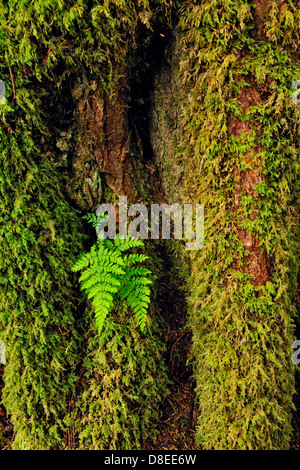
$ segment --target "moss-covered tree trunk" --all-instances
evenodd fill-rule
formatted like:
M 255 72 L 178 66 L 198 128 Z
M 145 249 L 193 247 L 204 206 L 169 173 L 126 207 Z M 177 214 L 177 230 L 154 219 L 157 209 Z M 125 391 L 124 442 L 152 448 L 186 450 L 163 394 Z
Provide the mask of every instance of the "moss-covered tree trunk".
M 191 253 L 187 281 L 190 290 L 189 305 L 189 325 L 193 334 L 193 355 L 199 413 L 197 439 L 205 449 L 285 449 L 289 447 L 294 387 L 294 366 L 291 359 L 296 317 L 297 276 L 299 263 L 299 149 L 299 109 L 291 99 L 291 85 L 299 76 L 299 2 L 280 2 L 256 1 L 252 4 L 242 1 L 183 1 L 174 41 L 154 85 L 151 133 L 155 157 L 159 165 L 166 196 L 169 202 L 205 204 L 205 242 L 202 251 Z
M 191 291 L 190 302 L 190 324 L 194 337 L 195 372 L 200 412 L 198 438 L 205 449 L 286 449 L 289 445 L 294 387 L 294 369 L 291 358 L 295 316 L 295 300 L 299 259 L 299 232 L 297 199 L 299 195 L 299 109 L 291 100 L 291 85 L 299 77 L 299 2 L 284 2 L 204 1 L 186 3 L 180 18 L 181 46 L 183 53 L 180 60 L 181 111 L 179 137 L 179 157 L 184 167 L 185 196 L 205 205 L 205 244 L 201 252 L 192 254 L 191 274 L 188 281 Z
M 197 444 L 207 449 L 285 449 L 289 446 L 294 387 L 294 369 L 291 359 L 294 334 L 299 247 L 298 205 L 299 189 L 299 108 L 291 99 L 291 84 L 300 77 L 299 56 L 300 2 L 261 0 L 144 1 L 22 0 L 0 3 L 0 79 L 6 83 L 6 104 L 0 104 L 0 184 L 1 202 L 0 253 L 0 339 L 6 342 L 7 358 L 3 379 L 2 402 L 15 430 L 13 449 L 79 448 L 84 449 L 138 449 L 155 436 L 168 386 L 164 352 L 167 339 L 160 320 L 165 314 L 160 295 L 164 264 L 160 254 L 169 249 L 169 258 L 185 283 L 188 303 L 198 414 Z M 118 197 L 126 194 L 129 203 L 200 203 L 205 205 L 205 242 L 202 250 L 186 253 L 183 243 L 170 241 L 166 246 L 148 241 L 145 250 L 152 257 L 148 265 L 153 273 L 152 303 L 146 333 L 141 333 L 130 310 L 118 303 L 100 336 L 95 328 L 93 308 L 79 289 L 78 279 L 71 274 L 72 261 L 95 242 L 95 235 L 80 220 L 102 203 L 118 204 Z
M 138 37 L 147 46 L 158 9 L 164 16 L 164 5 L 136 2 L 40 1 L 0 2 L 1 28 L 0 34 L 1 78 L 6 84 L 6 103 L 1 105 L 1 323 L 1 340 L 5 342 L 7 353 L 2 401 L 14 427 L 13 449 L 53 449 L 78 446 L 82 448 L 101 449 L 139 448 L 146 439 L 154 436 L 159 417 L 160 404 L 166 391 L 167 376 L 162 358 L 164 347 L 161 341 L 153 307 L 144 335 L 139 330 L 131 310 L 115 306 L 112 323 L 107 324 L 100 337 L 94 326 L 94 318 L 71 270 L 73 261 L 96 240 L 95 233 L 89 232 L 80 221 L 80 217 L 104 202 L 116 203 L 119 195 L 126 194 L 131 202 L 147 194 L 147 170 L 139 168 L 140 152 L 131 139 L 128 116 L 130 68 Z M 72 439 L 74 428 L 78 434 Z

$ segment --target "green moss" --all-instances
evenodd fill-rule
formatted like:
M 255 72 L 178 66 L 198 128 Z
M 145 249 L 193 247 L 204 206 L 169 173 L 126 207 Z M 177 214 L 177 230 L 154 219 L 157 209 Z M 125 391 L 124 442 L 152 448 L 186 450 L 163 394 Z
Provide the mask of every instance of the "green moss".
M 85 386 L 77 402 L 77 413 L 75 421 L 79 427 L 79 434 L 80 448 L 96 450 L 137 450 L 144 446 L 146 439 L 154 439 L 156 435 L 161 413 L 161 403 L 166 395 L 166 386 L 168 382 L 162 354 L 164 350 L 163 344 L 159 338 L 159 331 L 156 324 L 155 313 L 151 311 L 152 320 L 148 324 L 146 333 L 142 334 L 130 311 L 121 309 L 116 306 L 114 318 L 107 322 L 101 337 L 94 333 L 87 340 L 84 364 L 84 374 L 82 378 Z M 90 334 L 94 331 L 91 327 Z
M 1 302 L 0 329 L 1 339 L 6 342 L 7 354 L 2 399 L 15 430 L 13 449 L 36 449 L 63 448 L 70 400 L 75 391 L 76 373 L 81 352 L 80 345 L 84 324 L 89 336 L 88 355 L 84 361 L 87 377 L 85 395 L 91 400 L 83 405 L 91 412 L 91 426 L 97 422 L 99 411 L 107 427 L 97 427 L 88 435 L 82 431 L 81 442 L 88 447 L 103 448 L 127 445 L 132 436 L 131 446 L 139 447 L 147 432 L 151 433 L 158 416 L 158 398 L 164 387 L 165 374 L 161 359 L 161 347 L 153 332 L 143 338 L 133 329 L 131 335 L 125 337 L 121 326 L 116 324 L 117 336 L 111 328 L 100 340 L 94 333 L 87 312 L 83 314 L 84 304 L 76 288 L 76 280 L 71 273 L 72 262 L 84 247 L 85 236 L 78 215 L 68 202 L 64 189 L 72 138 L 57 139 L 48 130 L 54 128 L 49 109 L 58 103 L 68 79 L 70 89 L 77 78 L 81 89 L 77 86 L 72 96 L 75 101 L 82 98 L 81 92 L 96 80 L 101 84 L 101 93 L 109 93 L 112 101 L 120 79 L 120 70 L 130 59 L 139 37 L 146 41 L 155 15 L 148 1 L 107 1 L 103 3 L 80 0 L 69 3 L 63 0 L 25 0 L 21 2 L 0 2 L 0 36 L 1 78 L 7 84 L 7 105 L 0 105 L 1 122 L 0 161 L 1 225 L 0 237 L 1 261 L 0 294 Z M 107 402 L 101 402 L 102 385 L 94 381 L 94 371 L 101 373 L 100 380 L 111 380 L 111 388 L 107 388 Z M 80 207 L 91 204 L 93 194 L 83 190 L 78 197 Z M 120 435 L 118 406 L 122 403 L 126 417 Z M 99 190 L 101 175 L 94 173 L 89 188 Z M 126 374 L 117 379 L 120 370 L 119 355 Z M 153 4 L 153 9 L 165 8 L 164 1 Z M 122 340 L 130 359 L 122 353 Z M 107 358 L 105 365 L 99 361 L 99 356 Z M 134 395 L 127 389 L 134 386 Z M 117 355 L 111 356 L 111 346 Z M 63 153 L 58 161 L 59 151 Z
M 6 343 L 7 363 L 5 367 L 2 400 L 13 425 L 15 434 L 13 449 L 38 449 L 55 448 L 57 444 L 63 445 L 64 421 L 70 395 L 74 392 L 76 379 L 75 369 L 78 351 L 78 338 L 75 318 L 77 302 L 73 278 L 69 275 L 72 258 L 78 250 L 83 240 L 81 224 L 74 210 L 69 207 L 61 190 L 60 179 L 40 144 L 41 138 L 45 136 L 44 125 L 38 126 L 42 107 L 40 101 L 33 97 L 28 101 L 19 99 L 19 105 L 2 107 L 1 112 L 1 162 L 0 166 L 1 218 L 0 244 L 1 250 L 1 268 L 0 289 L 1 307 L 0 324 L 1 338 Z
M 299 162 L 298 158 L 300 111 L 290 100 L 291 83 L 300 76 L 299 64 L 293 60 L 293 51 L 297 45 L 299 14 L 293 7 L 289 13 L 275 13 L 275 2 L 265 20 L 268 27 L 265 41 L 258 41 L 251 37 L 254 7 L 248 2 L 230 0 L 185 4 L 180 20 L 181 47 L 180 80 L 182 93 L 178 156 L 184 167 L 183 200 L 205 204 L 205 243 L 202 250 L 191 254 L 192 265 L 188 283 L 190 289 L 189 306 L 190 313 L 189 322 L 193 335 L 193 353 L 200 415 L 197 436 L 198 442 L 206 449 L 286 449 L 289 445 L 294 387 L 294 367 L 291 360 L 291 347 L 294 337 L 295 297 L 299 259 L 299 236 L 297 196 L 299 189 Z M 242 227 L 258 239 L 261 252 L 266 252 L 272 270 L 266 284 L 254 287 L 246 264 L 247 252 L 238 234 Z M 243 194 L 238 211 L 233 203 L 238 182 L 234 177 L 237 167 L 242 173 L 254 168 L 257 163 L 265 180 L 256 188 L 256 196 Z M 261 104 L 249 106 L 249 114 L 243 114 L 238 93 L 250 86 L 258 88 L 261 98 Z M 252 127 L 252 133 L 236 137 L 229 133 L 229 120 L 248 121 Z M 254 148 L 263 149 L 252 163 L 245 164 L 245 153 Z M 281 40 L 284 30 L 284 45 Z M 235 263 L 240 259 L 240 267 Z M 255 220 L 250 216 L 255 213 Z

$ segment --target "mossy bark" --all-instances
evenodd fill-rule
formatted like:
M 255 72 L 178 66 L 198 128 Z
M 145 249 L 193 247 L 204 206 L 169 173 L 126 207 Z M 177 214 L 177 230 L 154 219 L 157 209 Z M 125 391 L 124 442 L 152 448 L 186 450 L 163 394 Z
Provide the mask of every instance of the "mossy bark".
M 146 331 L 142 334 L 139 327 L 134 320 L 133 312 L 117 304 L 100 337 L 95 328 L 93 314 L 88 304 L 86 311 L 86 331 L 84 345 L 84 358 L 80 380 L 79 390 L 74 412 L 70 416 L 70 422 L 78 433 L 79 448 L 98 450 L 125 450 L 140 449 L 147 439 L 154 439 L 161 414 L 161 405 L 167 393 L 167 387 L 169 382 L 164 360 L 165 347 L 158 326 L 159 320 L 155 312 L 155 291 L 159 288 L 156 281 L 152 293 L 152 305 Z M 143 156 L 135 143 L 135 137 L 129 129 L 128 114 L 129 88 L 124 79 L 129 77 L 124 71 L 121 81 L 116 86 L 113 97 L 102 93 L 94 81 L 92 90 L 79 97 L 76 109 L 77 123 L 76 152 L 72 163 L 76 170 L 72 184 L 78 184 L 87 175 L 81 171 L 83 158 L 92 165 L 92 170 L 101 176 L 101 192 L 96 192 L 94 198 L 89 205 L 92 211 L 101 203 L 110 203 L 115 205 L 117 210 L 118 197 L 124 195 L 128 197 L 128 203 L 141 202 L 148 204 L 149 192 L 149 173 L 143 166 Z M 149 242 L 145 252 L 151 254 L 151 269 L 156 278 L 161 275 L 157 267 L 161 262 Z M 88 199 L 80 198 L 86 204 Z M 86 194 L 83 186 L 82 195 Z
M 295 328 L 297 281 L 299 259 L 298 190 L 299 167 L 297 147 L 299 142 L 299 109 L 291 102 L 289 90 L 293 81 L 299 76 L 299 46 L 297 26 L 299 19 L 299 2 L 275 4 L 267 1 L 245 2 L 234 1 L 208 2 L 185 2 L 180 14 L 178 27 L 166 61 L 162 66 L 154 85 L 151 135 L 155 158 L 160 168 L 167 201 L 205 204 L 205 242 L 202 251 L 190 254 L 188 263 L 184 255 L 182 269 L 191 269 L 186 278 L 189 289 L 189 326 L 193 335 L 193 351 L 197 398 L 199 406 L 198 443 L 207 449 L 285 449 L 289 447 L 294 388 L 294 366 L 291 359 Z
M 139 335 L 137 326 L 133 325 L 129 337 L 122 323 L 125 314 L 116 320 L 116 336 L 109 329 L 101 338 L 97 337 L 84 297 L 79 293 L 76 279 L 71 273 L 72 262 L 86 246 L 87 232 L 80 221 L 80 215 L 95 208 L 102 202 L 115 202 L 118 195 L 127 194 L 133 202 L 139 190 L 144 191 L 146 172 L 140 167 L 131 142 L 128 121 L 128 80 L 129 65 L 139 37 L 146 45 L 155 16 L 148 2 L 110 1 L 101 6 L 98 2 L 30 1 L 9 3 L 0 2 L 1 32 L 0 45 L 2 78 L 7 85 L 7 103 L 1 107 L 1 164 L 0 168 L 2 216 L 1 239 L 1 339 L 6 342 L 7 354 L 2 401 L 14 427 L 13 449 L 50 449 L 74 445 L 66 436 L 66 427 L 73 425 L 72 414 L 77 374 L 83 364 L 87 369 L 84 395 L 90 398 L 84 405 L 92 419 L 85 435 L 85 414 L 81 422 L 80 442 L 84 448 L 122 448 L 130 444 L 137 449 L 155 430 L 160 404 L 159 398 L 165 389 L 167 378 L 162 358 L 164 346 L 154 333 L 157 328 L 154 317 L 145 336 Z M 105 379 L 112 383 L 106 402 L 93 389 L 102 390 Z M 120 351 L 126 342 L 125 353 L 119 363 Z M 156 11 L 166 6 L 159 2 L 154 6 Z M 123 412 L 120 417 L 118 407 L 122 401 Z M 85 336 L 91 337 L 86 350 Z M 107 360 L 99 363 L 99 356 Z M 98 412 L 103 415 L 98 422 Z
M 289 447 L 294 387 L 294 368 L 291 358 L 291 348 L 294 337 L 295 299 L 299 254 L 299 235 L 297 198 L 299 166 L 297 155 L 299 136 L 299 109 L 292 104 L 289 91 L 292 82 L 299 75 L 299 65 L 295 58 L 298 53 L 298 40 L 299 4 L 280 3 L 280 7 L 271 2 L 242 2 L 238 1 L 188 3 L 179 22 L 182 56 L 180 61 L 181 113 L 178 154 L 184 166 L 185 198 L 205 205 L 205 244 L 200 253 L 193 252 L 191 272 L 188 281 L 190 289 L 190 326 L 193 332 L 195 371 L 200 414 L 197 440 L 207 449 L 285 449 Z

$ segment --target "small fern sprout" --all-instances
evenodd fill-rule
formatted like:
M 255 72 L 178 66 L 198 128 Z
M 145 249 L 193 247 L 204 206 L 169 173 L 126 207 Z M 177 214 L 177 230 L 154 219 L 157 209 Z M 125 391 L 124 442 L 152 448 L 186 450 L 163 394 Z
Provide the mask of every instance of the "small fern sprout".
M 117 300 L 125 304 L 131 309 L 137 320 L 142 332 L 144 331 L 146 325 L 148 308 L 150 301 L 150 290 L 149 286 L 152 282 L 149 278 L 151 271 L 142 266 L 141 263 L 145 262 L 149 257 L 144 254 L 134 253 L 124 253 L 134 249 L 139 248 L 144 246 L 143 240 L 129 237 L 121 238 L 117 235 L 113 241 L 103 237 L 105 236 L 103 230 L 99 235 L 97 242 L 93 245 L 88 253 L 83 253 L 75 263 L 72 268 L 73 272 L 82 271 L 79 280 L 82 290 L 85 290 L 88 299 L 91 299 L 95 312 L 95 324 L 100 335 L 103 328 L 105 320 L 113 308 Z M 105 219 L 105 216 L 98 217 L 94 214 L 90 214 L 84 217 L 96 229 L 99 223 Z

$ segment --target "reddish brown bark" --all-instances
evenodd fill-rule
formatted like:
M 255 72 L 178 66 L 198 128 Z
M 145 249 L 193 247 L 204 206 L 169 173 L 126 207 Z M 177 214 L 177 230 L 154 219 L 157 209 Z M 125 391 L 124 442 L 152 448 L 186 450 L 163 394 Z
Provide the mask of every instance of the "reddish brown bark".
M 242 194 L 246 196 L 249 195 L 257 199 L 258 197 L 255 188 L 259 183 L 265 181 L 265 177 L 262 172 L 262 167 L 261 156 L 264 150 L 263 147 L 258 145 L 252 148 L 239 158 L 252 166 L 243 172 L 237 164 L 234 170 L 234 175 L 236 183 L 233 200 L 235 209 L 240 209 Z M 261 251 L 259 239 L 240 226 L 237 230 L 238 236 L 244 247 L 249 253 L 243 260 L 243 270 L 248 272 L 251 276 L 251 283 L 256 286 L 261 285 L 265 285 L 269 278 L 271 273 L 270 261 L 266 253 Z M 270 0 L 254 0 L 253 28 L 252 35 L 256 40 L 261 41 L 266 40 L 266 29 L 265 27 L 271 5 Z M 243 88 L 238 97 L 243 114 L 248 115 L 250 107 L 259 105 L 263 102 L 262 91 L 251 77 L 243 77 L 251 85 Z M 242 134 L 252 134 L 254 126 L 257 136 L 260 131 L 258 123 L 251 124 L 249 120 L 243 121 L 239 121 L 235 119 L 231 119 L 229 123 L 229 134 L 238 137 Z M 258 216 L 259 208 L 257 205 L 249 216 L 250 220 L 255 221 Z M 277 5 L 280 13 L 285 8 L 285 4 L 284 0 L 278 0 Z M 243 78 L 236 77 L 238 80 Z M 267 90 L 267 86 L 263 91 Z
M 234 174 L 236 185 L 234 195 L 234 204 L 236 211 L 240 208 L 242 195 L 246 196 L 249 195 L 254 198 L 258 198 L 255 188 L 260 182 L 265 181 L 265 177 L 262 173 L 261 159 L 259 155 L 264 151 L 260 145 L 252 148 L 240 157 L 246 162 L 251 165 L 251 168 L 243 171 L 236 165 L 234 169 Z M 244 267 L 251 276 L 251 283 L 256 286 L 261 285 L 265 285 L 270 275 L 270 262 L 266 254 L 261 251 L 258 238 L 239 226 L 237 230 L 238 236 L 244 247 L 250 253 L 242 259 Z M 245 87 L 238 96 L 243 114 L 247 115 L 251 106 L 259 105 L 262 101 L 257 87 L 254 85 L 249 87 Z M 229 134 L 238 137 L 242 134 L 250 134 L 253 130 L 253 125 L 248 121 L 239 121 L 236 119 L 231 119 L 229 123 Z M 253 222 L 257 217 L 258 207 L 248 216 Z
M 117 196 L 126 195 L 129 201 L 134 201 L 136 197 L 137 182 L 135 162 L 130 156 L 131 134 L 128 119 L 128 97 L 129 93 L 128 82 L 128 75 L 125 69 L 119 74 L 123 76 L 114 90 L 113 96 L 103 92 L 101 84 L 94 81 L 82 92 L 81 84 L 77 83 L 73 90 L 73 97 L 78 102 L 75 110 L 77 135 L 75 137 L 76 142 L 72 164 L 73 176 L 68 185 L 69 193 L 82 209 L 87 210 L 86 203 L 93 211 L 101 202 L 104 180 Z
M 265 34 L 265 30 L 264 26 L 270 7 L 270 0 L 253 0 L 254 7 L 255 7 L 253 16 L 254 24 L 254 28 L 252 32 L 253 36 L 255 36 L 257 40 L 264 40 L 266 39 Z M 278 5 L 279 7 L 282 2 L 282 0 L 277 0 Z
M 240 157 L 246 162 L 251 164 L 253 168 L 242 171 L 236 166 L 234 170 L 234 175 L 236 182 L 236 186 L 234 194 L 234 207 L 239 210 L 241 203 L 241 194 L 250 195 L 254 198 L 258 198 L 254 187 L 266 179 L 263 174 L 260 156 L 264 149 L 260 146 L 256 146 Z M 242 228 L 238 228 L 238 235 L 243 245 L 250 254 L 244 258 L 244 264 L 252 278 L 252 285 L 265 285 L 270 275 L 270 262 L 266 254 L 261 252 L 258 239 Z M 266 22 L 269 18 L 269 13 L 272 3 L 268 0 L 253 0 L 254 7 L 252 36 L 258 41 L 263 41 L 267 39 Z M 244 80 L 248 82 L 250 86 L 244 88 L 238 97 L 241 105 L 242 112 L 247 115 L 251 106 L 260 105 L 263 101 L 263 92 L 267 91 L 267 83 L 263 90 L 257 86 L 252 78 L 244 77 Z M 239 121 L 232 118 L 229 123 L 229 134 L 238 137 L 242 134 L 252 133 L 254 125 L 257 133 L 259 135 L 259 126 L 256 122 L 253 126 L 249 121 Z M 287 5 L 285 0 L 279 0 L 276 3 L 280 16 L 283 12 Z M 256 206 L 255 211 L 248 217 L 253 221 L 257 218 L 259 209 Z M 293 51 L 293 56 L 300 53 Z M 236 77 L 237 80 L 242 78 Z

